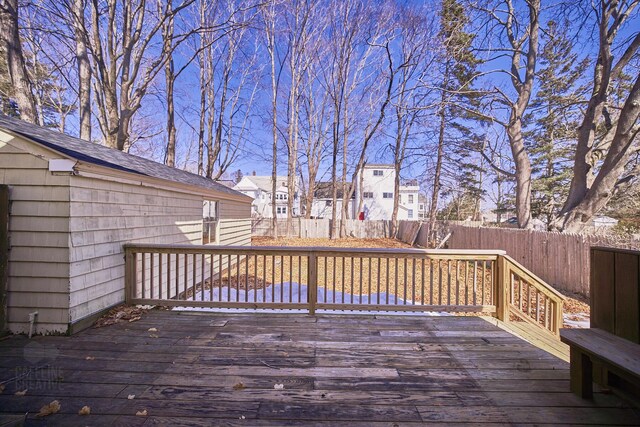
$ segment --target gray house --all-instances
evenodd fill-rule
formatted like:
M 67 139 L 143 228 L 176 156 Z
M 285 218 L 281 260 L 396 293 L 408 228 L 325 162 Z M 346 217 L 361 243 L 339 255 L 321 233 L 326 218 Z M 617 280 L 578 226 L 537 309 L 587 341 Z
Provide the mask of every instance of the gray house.
M 36 312 L 37 333 L 56 333 L 73 332 L 88 326 L 104 311 L 124 301 L 124 243 L 192 244 L 249 245 L 251 240 L 251 198 L 225 186 L 200 176 L 4 116 L 0 116 L 0 186 L 9 196 L 0 211 L 9 212 L 0 223 L 8 237 L 1 246 L 9 250 L 2 255 L 0 282 L 0 327 L 15 333 L 27 332 L 30 326 L 30 314 Z

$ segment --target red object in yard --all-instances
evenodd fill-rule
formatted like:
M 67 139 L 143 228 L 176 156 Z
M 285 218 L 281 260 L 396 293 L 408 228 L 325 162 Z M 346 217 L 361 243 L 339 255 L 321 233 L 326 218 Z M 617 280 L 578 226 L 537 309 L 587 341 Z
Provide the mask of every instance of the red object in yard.
M 360 212 L 359 215 L 358 219 L 362 221 L 365 219 L 365 215 L 364 212 Z

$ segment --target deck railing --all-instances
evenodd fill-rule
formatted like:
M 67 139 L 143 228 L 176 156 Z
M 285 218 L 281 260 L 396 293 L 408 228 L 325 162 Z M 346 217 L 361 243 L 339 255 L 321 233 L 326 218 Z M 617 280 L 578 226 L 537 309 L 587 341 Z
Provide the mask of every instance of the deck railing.
M 127 303 L 193 307 L 304 310 L 312 314 L 319 310 L 353 310 L 383 312 L 409 311 L 422 312 L 461 312 L 493 314 L 506 322 L 511 318 L 537 324 L 556 334 L 561 324 L 561 296 L 542 281 L 524 269 L 502 251 L 480 250 L 363 249 L 357 248 L 192 246 L 127 244 L 125 248 L 126 260 L 125 288 Z

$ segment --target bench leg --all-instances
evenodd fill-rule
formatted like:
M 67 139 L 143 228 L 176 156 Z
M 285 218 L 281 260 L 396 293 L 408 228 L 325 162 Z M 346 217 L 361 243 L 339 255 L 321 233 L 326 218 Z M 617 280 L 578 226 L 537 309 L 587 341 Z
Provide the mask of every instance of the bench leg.
M 592 398 L 593 392 L 593 365 L 590 357 L 579 350 L 572 347 L 570 349 L 570 387 L 572 392 L 583 398 Z

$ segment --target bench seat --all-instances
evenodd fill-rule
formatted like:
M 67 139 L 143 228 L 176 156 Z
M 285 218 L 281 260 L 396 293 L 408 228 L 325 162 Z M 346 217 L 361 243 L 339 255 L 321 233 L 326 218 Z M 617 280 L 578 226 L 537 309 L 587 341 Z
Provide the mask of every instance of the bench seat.
M 597 328 L 588 329 L 561 329 L 560 333 L 561 341 L 569 345 L 570 349 L 570 377 L 571 391 L 584 398 L 591 398 L 593 391 L 593 364 L 596 363 L 601 365 L 624 381 L 628 382 L 636 386 L 640 386 L 640 345 L 619 337 Z

